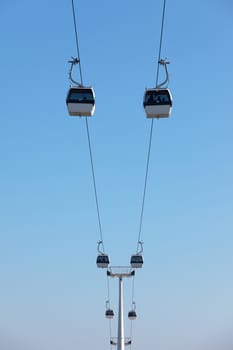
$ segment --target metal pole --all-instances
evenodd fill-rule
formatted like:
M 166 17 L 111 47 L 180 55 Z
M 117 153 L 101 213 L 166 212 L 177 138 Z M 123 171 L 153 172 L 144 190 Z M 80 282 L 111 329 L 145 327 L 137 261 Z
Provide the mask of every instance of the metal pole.
M 119 296 L 118 317 L 118 325 L 117 338 L 117 342 L 112 341 L 111 339 L 111 344 L 113 345 L 117 345 L 117 350 L 125 350 L 125 345 L 130 345 L 131 343 L 131 338 L 130 340 L 126 342 L 124 335 L 124 318 L 123 297 L 123 278 L 126 277 L 131 277 L 135 275 L 135 271 L 134 269 L 133 271 L 131 267 L 121 267 L 118 266 L 114 267 L 110 267 L 107 271 L 107 276 L 115 277 L 119 278 Z
M 117 346 L 117 350 L 124 350 L 125 345 L 124 340 L 125 342 L 124 335 L 124 326 L 123 307 L 123 281 L 122 277 L 119 277 L 119 300 L 118 319 L 118 333 Z

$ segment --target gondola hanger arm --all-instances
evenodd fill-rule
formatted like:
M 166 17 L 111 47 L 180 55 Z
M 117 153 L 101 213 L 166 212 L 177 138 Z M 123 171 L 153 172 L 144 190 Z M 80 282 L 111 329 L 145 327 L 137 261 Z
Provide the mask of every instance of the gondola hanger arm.
M 101 240 L 96 243 L 98 243 L 97 250 L 101 255 L 105 254 L 103 252 L 103 241 Z M 102 246 L 102 251 L 100 247 L 100 246 Z
M 138 241 L 138 244 L 137 255 L 141 254 L 143 251 L 143 242 L 142 241 Z
M 80 87 L 83 85 L 77 82 L 77 81 L 73 79 L 72 74 L 73 68 L 76 64 L 80 64 L 80 59 L 72 57 L 70 58 L 72 59 L 67 62 L 71 64 L 71 66 L 69 72 L 69 78 L 71 82 Z
M 165 59 L 160 59 L 158 62 L 159 64 L 164 66 L 166 75 L 166 79 L 161 83 L 156 86 L 156 88 L 161 88 L 163 87 L 168 83 L 169 79 L 168 69 L 167 68 L 167 64 L 170 64 L 170 62 Z

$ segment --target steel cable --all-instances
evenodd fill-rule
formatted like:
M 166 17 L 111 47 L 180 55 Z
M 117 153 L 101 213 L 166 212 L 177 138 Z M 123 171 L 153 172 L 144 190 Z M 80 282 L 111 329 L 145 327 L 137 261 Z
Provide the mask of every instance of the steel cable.
M 149 139 L 149 142 L 147 156 L 146 168 L 144 184 L 143 190 L 142 201 L 141 211 L 140 213 L 139 228 L 138 237 L 137 250 L 138 252 L 139 247 L 139 243 L 141 240 L 141 235 L 144 212 L 145 202 L 146 195 L 147 183 L 149 168 L 151 149 L 152 140 L 153 132 L 153 128 L 154 120 L 152 117 L 151 123 Z M 166 0 L 164 0 L 163 3 L 162 20 L 161 24 L 160 39 L 159 45 L 158 60 L 157 66 L 156 81 L 156 86 L 158 85 L 159 71 L 159 66 L 160 66 L 159 62 L 161 58 L 162 43 L 163 39 L 164 24 L 165 14 L 166 4 Z
M 81 85 L 83 85 L 82 71 L 81 66 L 80 54 L 79 45 L 78 35 L 77 26 L 76 15 L 75 13 L 74 0 L 72 0 L 72 5 L 73 21 L 74 25 L 75 37 L 77 53 L 77 57 L 79 61 L 79 69 Z
M 159 73 L 159 69 L 160 65 L 159 62 L 161 58 L 162 43 L 163 39 L 164 24 L 165 16 L 166 4 L 166 0 L 164 0 L 163 4 L 162 21 L 161 26 L 160 39 L 158 55 L 157 69 L 156 78 L 156 87 L 158 84 Z
M 87 138 L 88 140 L 89 154 L 91 166 L 92 176 L 94 191 L 95 200 L 98 222 L 100 237 L 100 241 L 102 241 L 103 253 L 104 251 L 104 247 L 102 229 L 101 220 L 100 215 L 99 202 L 97 194 L 97 189 L 95 175 L 95 170 L 93 160 L 91 143 L 87 117 L 85 117 L 86 123 Z M 79 64 L 79 71 L 80 75 L 81 85 L 83 85 L 83 79 L 81 65 L 80 53 L 78 36 L 77 25 L 76 15 L 75 13 L 74 0 L 72 0 L 72 6 L 73 20 L 75 35 L 76 46 Z
M 100 237 L 100 241 L 102 241 L 103 253 L 104 251 L 104 246 L 102 230 L 101 220 L 100 216 L 99 203 L 97 194 L 97 190 L 95 177 L 95 173 L 93 161 L 92 151 L 90 137 L 88 122 L 86 116 L 86 127 L 88 140 L 89 152 L 90 159 L 92 172 L 92 176 L 94 189 L 95 198 L 96 206 L 98 221 Z

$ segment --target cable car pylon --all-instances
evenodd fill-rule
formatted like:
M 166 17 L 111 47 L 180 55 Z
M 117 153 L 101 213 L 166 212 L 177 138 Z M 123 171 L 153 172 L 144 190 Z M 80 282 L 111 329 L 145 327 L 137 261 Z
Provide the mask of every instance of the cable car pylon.
M 119 282 L 119 289 L 118 310 L 118 321 L 117 336 L 116 340 L 115 338 L 110 339 L 110 343 L 111 345 L 115 345 L 117 346 L 117 350 L 124 350 L 126 345 L 131 345 L 131 339 L 129 338 L 125 338 L 124 333 L 124 316 L 123 295 L 123 278 L 129 278 L 135 275 L 135 270 L 133 270 L 129 267 L 110 267 L 107 271 L 107 276 L 113 277 L 117 277 Z

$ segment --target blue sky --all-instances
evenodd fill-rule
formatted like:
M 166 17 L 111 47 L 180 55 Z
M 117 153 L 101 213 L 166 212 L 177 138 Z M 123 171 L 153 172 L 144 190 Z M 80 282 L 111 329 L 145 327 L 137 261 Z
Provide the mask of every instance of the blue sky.
M 84 348 L 109 349 L 108 322 L 104 318 L 106 296 L 106 274 L 95 267 L 96 245 L 99 235 L 84 119 L 68 117 L 65 102 L 68 85 L 69 58 L 76 55 L 71 6 L 71 1 L 32 2 L 27 0 L 8 2 L 3 0 L 0 5 L 0 32 L 1 46 L 0 85 L 1 99 L 0 138 L 1 172 L 0 193 L 0 264 L 1 286 L 0 349 L 5 350 L 56 350 Z M 144 218 L 141 237 L 144 242 L 144 268 L 137 272 L 135 280 L 135 296 L 138 318 L 134 323 L 132 350 L 148 347 L 160 350 L 199 349 L 221 344 L 232 334 L 233 288 L 232 227 L 233 177 L 232 154 L 233 149 L 232 130 L 233 126 L 231 105 L 233 85 L 233 73 L 231 63 L 233 57 L 232 40 L 233 31 L 232 16 L 233 6 L 230 0 L 187 1 L 167 1 L 162 57 L 170 59 L 170 83 L 174 104 L 170 119 L 155 121 Z M 76 3 L 80 49 L 84 83 L 94 86 L 96 95 L 96 112 L 89 122 L 105 249 L 110 256 L 113 265 L 126 265 L 136 248 L 150 124 L 143 111 L 142 98 L 145 87 L 151 87 L 155 84 L 162 5 L 162 1 L 80 1 Z M 111 305 L 117 311 L 117 281 L 110 280 Z M 125 281 L 125 311 L 130 308 L 131 281 Z M 129 325 L 126 321 L 126 337 L 129 333 Z M 116 320 L 111 331 L 115 335 Z

